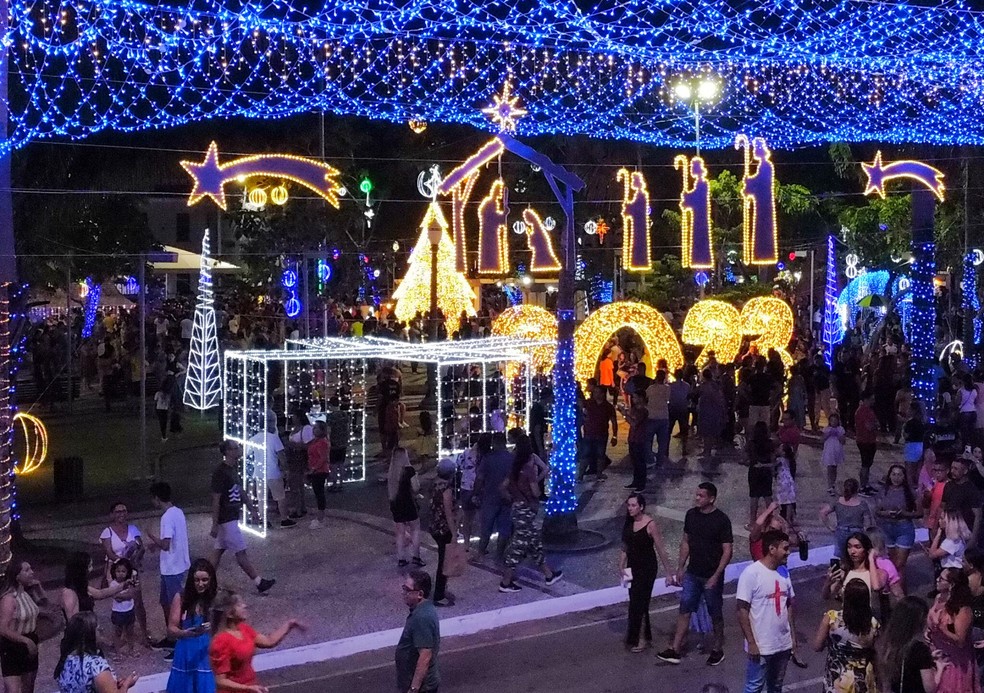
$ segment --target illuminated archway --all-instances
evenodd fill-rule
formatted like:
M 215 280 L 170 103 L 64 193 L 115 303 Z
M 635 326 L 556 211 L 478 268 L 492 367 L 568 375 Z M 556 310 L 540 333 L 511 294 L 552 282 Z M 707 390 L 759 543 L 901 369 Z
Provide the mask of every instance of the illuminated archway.
M 592 313 L 578 328 L 575 333 L 574 373 L 578 382 L 585 388 L 588 379 L 594 377 L 598 359 L 608 339 L 623 327 L 629 327 L 638 333 L 652 362 L 656 363 L 660 359 L 666 359 L 671 373 L 684 365 L 682 350 L 672 329 L 661 313 L 647 305 L 634 302 L 619 302 L 607 305 Z
M 534 367 L 538 373 L 549 374 L 553 369 L 557 351 L 557 319 L 553 314 L 541 307 L 528 304 L 520 304 L 506 309 L 493 322 L 491 330 L 493 336 L 504 336 L 538 340 L 549 340 L 552 344 L 535 347 L 532 351 Z
M 742 339 L 742 321 L 740 312 L 729 303 L 714 299 L 707 299 L 698 302 L 689 309 L 684 322 L 682 333 L 682 340 L 685 344 L 702 346 L 703 348 L 695 363 L 701 368 L 707 361 L 709 351 L 714 351 L 718 363 L 731 363 L 740 352 Z
M 769 348 L 777 350 L 787 368 L 793 366 L 793 359 L 787 350 L 793 335 L 794 321 L 793 312 L 789 304 L 781 299 L 771 296 L 764 296 L 751 299 L 744 306 L 741 312 L 742 331 L 745 336 L 757 336 L 753 343 L 758 349 L 760 354 L 765 355 Z

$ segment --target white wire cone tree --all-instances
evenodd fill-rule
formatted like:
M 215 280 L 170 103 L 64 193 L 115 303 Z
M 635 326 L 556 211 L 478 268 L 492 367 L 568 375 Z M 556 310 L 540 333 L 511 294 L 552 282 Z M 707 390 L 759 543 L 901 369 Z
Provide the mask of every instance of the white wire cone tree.
M 207 228 L 203 234 L 197 300 L 194 315 L 193 328 L 183 401 L 185 405 L 198 410 L 206 410 L 219 405 L 221 393 L 221 373 L 216 325 L 211 269 L 209 231 Z

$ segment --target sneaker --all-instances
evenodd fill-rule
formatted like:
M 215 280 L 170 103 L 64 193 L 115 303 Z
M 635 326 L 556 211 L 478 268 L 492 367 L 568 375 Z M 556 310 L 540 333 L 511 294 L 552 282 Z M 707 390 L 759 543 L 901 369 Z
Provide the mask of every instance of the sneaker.
M 309 524 L 309 528 L 312 529 L 319 529 L 323 526 L 321 522 L 317 519 L 313 519 Z
M 706 661 L 706 664 L 710 666 L 716 666 L 723 662 L 725 658 L 725 655 L 723 651 L 717 650 L 719 651 L 712 651 Z
M 656 654 L 657 659 L 671 664 L 678 665 L 680 664 L 682 660 L 681 655 L 672 648 L 668 648 Z
M 498 591 L 504 593 L 512 593 L 519 592 L 522 588 L 517 584 L 513 581 L 508 584 L 504 584 L 500 583 L 498 587 Z
M 280 523 L 280 528 L 286 528 L 295 527 L 297 524 L 297 522 L 291 519 L 283 519 Z
M 551 577 L 546 579 L 545 582 L 547 586 L 552 586 L 563 578 L 563 570 L 554 571 Z
M 150 644 L 151 648 L 155 650 L 166 650 L 173 649 L 174 643 L 170 641 L 166 638 L 163 638 Z
M 168 662 L 173 661 L 174 657 L 174 651 L 173 649 L 171 650 L 167 650 L 164 655 L 163 659 Z
M 455 606 L 455 600 L 449 596 L 447 596 L 443 599 L 433 601 L 434 605 L 438 607 L 451 607 Z
M 263 594 L 273 587 L 277 580 L 274 579 L 262 578 L 257 586 L 258 592 L 261 594 Z
M 877 495 L 877 491 L 873 486 L 868 485 L 860 490 L 860 495 L 869 496 L 873 496 Z

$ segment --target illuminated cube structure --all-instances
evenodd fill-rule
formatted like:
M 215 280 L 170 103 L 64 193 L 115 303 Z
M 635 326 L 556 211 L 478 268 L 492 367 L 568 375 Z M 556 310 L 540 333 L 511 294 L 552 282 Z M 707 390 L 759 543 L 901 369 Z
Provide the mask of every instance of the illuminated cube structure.
M 468 445 L 468 433 L 493 430 L 493 419 L 504 421 L 506 427 L 527 427 L 533 396 L 533 350 L 547 342 L 513 337 L 494 337 L 456 341 L 413 343 L 375 337 L 355 338 L 327 338 L 289 340 L 284 350 L 227 351 L 223 373 L 224 437 L 238 442 L 243 446 L 242 474 L 247 491 L 256 499 L 266 499 L 265 448 L 262 435 L 268 414 L 282 401 L 284 412 L 305 411 L 311 421 L 322 419 L 333 408 L 332 399 L 337 396 L 338 406 L 350 414 L 349 442 L 341 481 L 363 481 L 366 477 L 366 411 L 372 404 L 367 379 L 369 362 L 404 364 L 413 362 L 436 364 L 437 382 L 436 452 L 439 457 L 457 454 Z M 245 508 L 239 524 L 244 530 L 266 537 L 266 502 L 258 502 L 261 522 L 256 526 L 248 524 Z

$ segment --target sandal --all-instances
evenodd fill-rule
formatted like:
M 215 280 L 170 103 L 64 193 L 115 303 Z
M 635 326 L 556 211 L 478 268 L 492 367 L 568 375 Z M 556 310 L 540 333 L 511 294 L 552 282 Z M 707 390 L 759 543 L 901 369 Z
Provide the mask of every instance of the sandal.
M 413 557 L 412 562 L 415 566 L 422 567 L 426 566 L 426 564 L 418 555 L 417 557 Z

